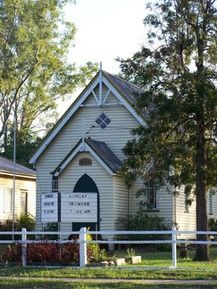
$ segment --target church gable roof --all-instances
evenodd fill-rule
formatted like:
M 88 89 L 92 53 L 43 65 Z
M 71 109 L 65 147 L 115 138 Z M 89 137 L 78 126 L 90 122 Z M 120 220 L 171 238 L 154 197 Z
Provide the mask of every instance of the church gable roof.
M 105 76 L 110 80 L 112 84 L 114 84 L 117 89 L 118 89 L 120 93 L 124 94 L 125 98 L 132 104 L 135 104 L 136 99 L 142 92 L 142 90 L 137 86 L 119 77 L 113 75 L 109 73 L 104 71 Z
M 55 176 L 59 176 L 62 172 L 75 157 L 78 153 L 83 152 L 88 152 L 101 163 L 102 166 L 107 170 L 110 175 L 112 175 L 118 172 L 121 168 L 123 164 L 122 162 L 107 145 L 105 142 L 94 140 L 90 138 L 85 138 L 84 140 L 80 139 L 78 143 L 75 146 L 60 163 L 51 174 Z
M 126 81 L 107 72 L 103 71 L 99 71 L 96 75 L 64 114 L 45 138 L 30 160 L 30 163 L 35 163 L 40 156 L 60 131 L 68 122 L 78 109 L 83 106 L 86 100 L 90 95 L 94 96 L 96 103 L 99 107 L 105 105 L 106 99 L 111 92 L 117 99 L 130 113 L 137 120 L 139 124 L 146 125 L 142 116 L 138 114 L 134 107 L 135 99 L 141 91 L 138 87 Z M 102 84 L 107 87 L 107 92 L 106 96 L 102 97 Z M 99 95 L 95 95 L 94 89 L 98 86 L 99 88 Z
M 90 138 L 88 138 L 84 140 L 86 141 L 86 142 L 105 163 L 112 171 L 114 173 L 116 173 L 121 168 L 123 164 L 122 162 L 106 144 L 105 142 L 99 141 L 94 140 Z

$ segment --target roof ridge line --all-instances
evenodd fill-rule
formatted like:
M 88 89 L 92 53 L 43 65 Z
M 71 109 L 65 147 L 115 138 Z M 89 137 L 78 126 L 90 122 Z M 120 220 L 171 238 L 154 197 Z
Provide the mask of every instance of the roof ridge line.
M 142 90 L 142 88 L 135 84 L 119 76 L 114 75 L 104 70 L 102 71 L 105 72 L 105 73 L 114 77 L 121 81 L 125 82 L 125 83 L 135 87 L 140 90 Z

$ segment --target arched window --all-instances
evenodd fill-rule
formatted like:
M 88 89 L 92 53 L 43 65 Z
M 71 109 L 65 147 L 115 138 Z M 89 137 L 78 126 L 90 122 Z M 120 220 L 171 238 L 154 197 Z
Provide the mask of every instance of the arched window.
M 81 227 L 86 227 L 90 228 L 91 231 L 99 230 L 99 198 L 98 189 L 93 179 L 86 174 L 84 174 L 77 182 L 74 188 L 73 192 L 78 193 L 97 193 L 97 200 L 96 209 L 95 211 L 97 215 L 97 222 L 90 222 L 88 219 L 85 223 L 83 222 L 72 222 L 72 230 L 76 231 L 80 230 Z
M 98 190 L 97 187 L 95 183 L 92 179 L 91 177 L 90 177 L 86 174 L 84 174 L 78 181 L 75 186 L 73 191 L 76 192 L 97 192 L 98 194 Z

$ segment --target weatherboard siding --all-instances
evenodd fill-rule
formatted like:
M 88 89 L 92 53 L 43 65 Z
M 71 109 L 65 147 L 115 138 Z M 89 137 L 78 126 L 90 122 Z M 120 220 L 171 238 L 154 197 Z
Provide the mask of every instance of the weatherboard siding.
M 112 189 L 112 178 L 98 162 L 88 153 L 79 153 L 62 172 L 59 177 L 59 189 L 61 194 L 67 193 L 72 191 L 73 193 L 74 187 L 79 179 L 85 174 L 92 178 L 95 183 L 97 187 L 99 192 L 100 212 L 100 228 L 105 230 L 113 228 L 113 218 L 111 210 L 113 206 Z M 79 158 L 87 157 L 92 159 L 92 166 L 79 166 Z M 72 223 L 65 223 L 65 222 L 61 224 L 61 231 L 72 231 Z M 40 220 L 40 204 L 38 207 L 38 214 L 37 218 L 38 226 L 41 227 Z M 50 188 L 45 192 L 50 192 Z M 38 198 L 38 204 L 40 201 L 39 196 Z M 64 210 L 64 208 L 61 209 Z
M 18 218 L 22 212 L 21 207 L 21 190 L 27 191 L 28 195 L 27 200 L 27 205 L 28 213 L 32 215 L 34 218 L 36 209 L 35 204 L 36 204 L 35 200 L 36 196 L 36 182 L 33 180 L 16 179 L 15 186 L 16 187 L 15 192 L 15 217 Z M 12 211 L 9 213 L 3 213 L 3 198 L 2 189 L 6 188 L 7 189 L 13 190 L 13 178 L 9 178 L 1 177 L 0 175 L 0 220 L 8 220 L 8 219 L 12 220 L 13 216 Z
M 168 189 L 167 186 L 162 186 L 157 192 L 157 208 L 159 211 L 159 216 L 162 217 L 172 225 L 173 213 L 173 197 L 171 193 Z
M 90 131 L 89 136 L 94 139 L 100 141 L 104 141 L 115 154 L 121 159 L 125 158 L 124 157 L 122 149 L 130 138 L 133 138 L 130 132 L 136 125 L 135 121 L 132 119 L 130 114 L 122 107 L 118 109 L 114 108 L 107 108 L 103 110 L 104 113 L 111 119 L 111 123 L 104 129 L 96 125 L 95 121 L 96 117 L 102 113 L 102 109 L 96 108 L 82 108 L 68 124 L 63 129 L 56 138 L 49 146 L 39 159 L 37 168 L 40 166 L 40 170 L 49 170 L 49 173 L 56 168 L 59 163 L 67 154 L 77 143 L 82 136 L 82 130 L 89 131 L 91 126 L 94 125 L 96 126 Z M 83 121 L 84 119 L 85 125 L 83 130 Z
M 213 196 L 212 194 L 212 200 L 210 200 L 210 196 L 208 191 L 207 196 L 207 208 L 208 216 L 209 218 L 213 218 L 217 219 L 217 194 L 216 192 Z M 211 201 L 211 205 L 210 203 Z
M 99 192 L 100 212 L 100 225 L 101 229 L 106 229 L 113 228 L 113 218 L 111 212 L 111 208 L 113 207 L 112 192 L 112 178 L 98 162 L 88 153 L 79 153 L 75 158 L 65 169 L 60 176 L 59 181 L 59 186 L 61 194 L 69 192 L 73 192 L 74 187 L 79 179 L 85 174 L 92 178 L 95 183 L 97 187 Z M 83 158 L 87 157 L 92 159 L 92 166 L 79 166 L 79 159 Z
M 129 195 L 130 201 L 130 209 L 129 207 L 130 215 L 132 216 L 136 214 L 140 206 L 140 201 L 144 200 L 143 199 L 143 196 L 137 196 L 138 190 L 140 190 L 142 188 L 143 184 L 143 182 L 141 178 L 138 178 L 133 184 L 133 185 L 130 189 Z
M 172 195 L 168 190 L 166 186 L 162 186 L 157 192 L 157 206 L 156 210 L 150 211 L 152 210 L 147 210 L 147 215 L 153 216 L 155 215 L 159 216 L 163 218 L 167 221 L 171 222 L 173 218 L 173 204 Z M 140 190 L 143 186 L 143 182 L 141 178 L 138 178 L 134 183 L 131 190 L 131 215 L 135 215 L 138 211 L 139 207 L 141 206 L 140 202 L 146 202 L 146 196 L 144 195 L 137 196 L 138 190 Z
M 65 157 L 74 146 L 75 146 L 82 136 L 84 132 L 88 132 L 93 124 L 95 127 L 91 129 L 89 136 L 94 139 L 105 142 L 109 147 L 120 159 L 124 159 L 122 149 L 130 138 L 132 138 L 131 131 L 134 128 L 139 125 L 137 121 L 123 106 L 105 107 L 101 108 L 96 106 L 94 107 L 81 107 L 63 128 L 56 137 L 49 145 L 39 158 L 36 165 L 37 169 L 37 223 L 40 222 L 40 198 L 41 193 L 49 193 L 51 190 L 51 173 Z M 103 112 L 111 119 L 111 123 L 104 130 L 95 123 L 96 118 Z M 94 97 L 92 93 L 89 98 L 96 104 Z M 99 175 L 104 173 L 104 168 L 101 168 Z M 106 203 L 107 199 L 105 199 Z
M 196 204 L 195 199 L 192 203 L 191 206 L 189 206 L 188 210 L 186 210 L 185 199 L 184 189 L 185 188 L 181 187 L 178 195 L 176 198 L 176 222 L 179 230 L 196 230 Z M 189 235 L 185 234 L 187 235 L 182 234 L 179 238 L 193 238 L 196 236 L 193 234 Z
M 129 207 L 128 203 L 129 195 L 128 189 L 122 176 L 113 176 L 113 209 L 114 221 L 114 225 L 116 230 L 120 229 L 124 229 L 123 222 L 119 219 L 125 219 L 128 217 L 129 211 Z

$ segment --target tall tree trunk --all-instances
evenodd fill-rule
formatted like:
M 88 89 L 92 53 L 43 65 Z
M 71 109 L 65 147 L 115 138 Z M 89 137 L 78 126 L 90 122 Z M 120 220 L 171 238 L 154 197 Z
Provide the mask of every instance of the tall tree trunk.
M 205 168 L 206 164 L 205 149 L 205 136 L 204 138 L 205 132 L 204 121 L 202 120 L 200 115 L 200 120 L 198 120 L 197 125 L 197 133 L 196 156 L 196 225 L 197 231 L 208 231 L 207 205 L 206 190 L 206 181 Z M 197 245 L 196 253 L 194 259 L 194 260 L 199 261 L 204 261 L 209 260 L 209 249 L 208 245 Z M 197 241 L 208 241 L 208 235 L 197 235 Z

